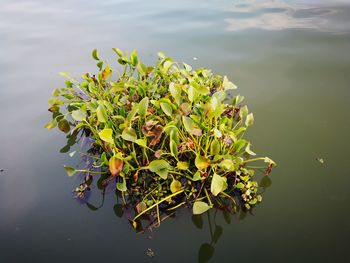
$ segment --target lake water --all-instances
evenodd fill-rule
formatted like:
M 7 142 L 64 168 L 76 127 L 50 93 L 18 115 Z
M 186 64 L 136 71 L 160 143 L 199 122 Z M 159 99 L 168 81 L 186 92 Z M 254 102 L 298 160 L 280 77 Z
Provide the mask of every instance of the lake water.
M 210 262 L 350 262 L 349 240 L 350 230 L 350 177 L 348 164 L 350 155 L 350 1 L 315 0 L 293 1 L 230 1 L 226 0 L 210 1 L 156 1 L 124 0 L 77 1 L 1 0 L 0 8 L 0 168 L 5 170 L 0 173 L 0 262 L 187 262 L 203 262 L 211 256 Z M 63 79 L 57 73 L 65 70 L 77 77 L 86 72 L 95 70 L 95 64 L 90 55 L 92 48 L 98 48 L 101 57 L 113 60 L 112 46 L 127 50 L 138 49 L 141 58 L 148 63 L 154 63 L 157 51 L 162 51 L 180 61 L 184 61 L 196 67 L 205 66 L 219 74 L 226 75 L 236 83 L 255 117 L 255 125 L 250 129 L 249 136 L 257 153 L 272 157 L 279 165 L 271 174 L 272 185 L 265 190 L 263 203 L 255 209 L 253 215 L 224 217 L 213 211 L 209 214 L 212 231 L 218 232 L 212 236 L 207 215 L 202 216 L 202 229 L 194 224 L 189 213 L 183 212 L 181 216 L 163 222 L 160 228 L 142 235 L 135 234 L 125 217 L 117 217 L 114 210 L 115 197 L 113 193 L 107 194 L 104 206 L 95 212 L 74 200 L 71 190 L 80 182 L 77 178 L 68 178 L 62 168 L 62 164 L 77 164 L 77 160 L 58 152 L 65 142 L 65 136 L 59 131 L 48 131 L 42 127 L 50 118 L 47 109 L 47 99 L 55 87 L 63 86 Z M 101 200 L 101 196 L 97 191 L 90 200 L 97 206 Z M 146 252 L 150 248 L 154 253 L 154 257 L 149 257 Z M 319 163 L 316 158 L 324 158 L 324 164 Z

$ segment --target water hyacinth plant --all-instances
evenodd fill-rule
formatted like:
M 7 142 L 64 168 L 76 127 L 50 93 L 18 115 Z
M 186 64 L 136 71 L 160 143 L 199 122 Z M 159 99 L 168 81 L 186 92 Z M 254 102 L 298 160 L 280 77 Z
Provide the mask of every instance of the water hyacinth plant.
M 82 154 L 94 158 L 89 167 L 82 169 L 65 166 L 67 174 L 71 176 L 78 172 L 86 172 L 87 176 L 76 192 L 82 197 L 95 177 L 103 177 L 105 183 L 116 182 L 116 191 L 121 193 L 124 203 L 134 207 L 135 215 L 132 221 L 135 228 L 140 217 L 147 214 L 155 214 L 159 224 L 161 211 L 171 211 L 184 206 L 191 207 L 194 214 L 201 214 L 213 207 L 230 208 L 233 212 L 238 206 L 248 210 L 262 200 L 254 175 L 255 171 L 262 169 L 267 177 L 275 163 L 267 157 L 256 157 L 251 148 L 251 143 L 244 138 L 245 130 L 254 123 L 254 116 L 242 102 L 244 98 L 238 95 L 229 98 L 227 92 L 237 88 L 226 76 L 215 75 L 210 70 L 202 68 L 195 70 L 188 64 L 179 64 L 160 52 L 155 66 L 147 66 L 139 61 L 136 50 L 130 54 L 114 48 L 118 62 L 123 70 L 118 73 L 109 63 L 101 60 L 96 49 L 92 53 L 99 70 L 97 74 L 83 74 L 81 82 L 63 73 L 67 79 L 65 87 L 54 90 L 53 97 L 49 99 L 49 110 L 52 114 L 52 120 L 44 126 L 49 129 L 57 127 L 67 135 L 69 148 L 77 139 L 90 140 L 90 149 Z M 257 161 L 266 162 L 261 168 L 250 167 L 251 163 Z

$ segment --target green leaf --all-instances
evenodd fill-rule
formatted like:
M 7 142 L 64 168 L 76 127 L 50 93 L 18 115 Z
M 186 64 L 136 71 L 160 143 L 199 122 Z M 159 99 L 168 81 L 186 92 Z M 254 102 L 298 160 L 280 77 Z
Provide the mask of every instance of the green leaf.
M 55 118 L 53 119 L 49 122 L 44 125 L 45 128 L 48 129 L 52 129 L 56 127 L 57 123 L 56 119 Z
M 139 108 L 139 114 L 141 117 L 145 117 L 146 115 L 147 110 L 149 103 L 149 99 L 148 97 L 144 97 L 139 103 L 138 110 Z
M 125 178 L 123 176 L 122 178 L 122 182 L 118 182 L 116 185 L 116 188 L 120 191 L 124 192 L 127 191 L 126 182 Z
M 211 191 L 214 196 L 216 196 L 220 193 L 227 189 L 227 179 L 226 177 L 222 177 L 219 175 L 215 173 L 214 174 L 211 183 Z
M 267 163 L 271 164 L 275 166 L 276 166 L 276 164 L 273 160 L 268 157 L 264 157 L 264 162 Z
M 235 86 L 232 82 L 231 83 L 225 75 L 223 81 L 223 86 L 224 90 L 230 90 L 237 89 L 237 88 L 236 84 Z
M 182 116 L 182 120 L 185 128 L 188 133 L 189 131 L 189 133 L 197 136 L 201 136 L 202 135 L 202 131 L 194 122 L 191 118 L 186 116 Z
M 138 63 L 137 50 L 135 50 L 131 53 L 130 57 L 130 61 L 133 66 L 134 66 L 135 68 Z
M 178 103 L 179 100 L 181 96 L 181 90 L 179 86 L 174 84 L 174 82 L 171 82 L 169 85 L 169 89 L 170 93 L 176 102 Z
M 234 97 L 232 101 L 233 106 L 236 106 L 244 100 L 244 96 L 238 95 Z
M 79 109 L 79 110 L 72 111 L 71 115 L 74 120 L 78 121 L 82 121 L 86 119 L 86 114 L 83 110 Z
M 133 128 L 129 127 L 131 128 L 125 128 L 123 131 L 121 136 L 124 140 L 134 142 L 137 140 L 137 136 L 136 132 Z
M 245 106 L 241 107 L 239 113 L 241 118 L 245 118 L 248 114 L 249 110 L 248 112 L 248 108 L 245 104 Z
M 103 65 L 103 61 L 99 61 L 96 65 L 99 69 L 101 72 Z
M 185 63 L 183 63 L 184 67 L 185 70 L 189 72 L 192 70 L 192 66 L 189 65 Z
M 70 127 L 69 122 L 65 119 L 61 119 L 58 124 L 58 127 L 62 132 L 67 133 L 70 131 Z
M 170 142 L 170 147 L 171 155 L 176 158 L 177 158 L 178 154 L 178 149 L 177 145 L 175 141 L 171 139 Z
M 202 201 L 196 201 L 193 205 L 193 213 L 194 215 L 198 215 L 203 213 L 207 211 L 211 208 L 208 204 Z
M 225 159 L 221 161 L 219 165 L 219 166 L 223 168 L 227 171 L 234 170 L 234 164 L 232 160 L 230 159 Z
M 194 102 L 198 97 L 200 95 L 196 89 L 192 86 L 191 85 L 188 89 L 188 99 L 192 102 Z
M 120 49 L 116 48 L 112 48 L 113 51 L 120 57 L 124 56 L 123 55 L 122 51 Z
M 179 161 L 177 164 L 177 168 L 180 170 L 188 170 L 189 166 L 189 165 L 188 163 L 183 161 Z
M 163 160 L 155 160 L 151 162 L 150 163 L 147 167 L 150 171 L 155 173 L 159 175 L 162 179 L 167 179 L 168 172 L 171 167 L 167 161 Z
M 170 185 L 170 189 L 172 193 L 175 193 L 181 190 L 182 185 L 181 184 L 179 181 L 174 179 Z
M 202 180 L 201 173 L 198 171 L 193 175 L 192 180 L 193 181 L 198 181 Z
M 92 52 L 92 57 L 96 60 L 101 60 L 99 58 L 97 49 L 94 49 Z
M 244 187 L 244 184 L 242 183 L 237 183 L 236 186 L 236 188 L 241 189 L 245 188 Z
M 165 58 L 165 54 L 163 52 L 159 52 L 157 53 L 160 58 L 164 59 Z
M 97 117 L 99 122 L 104 123 L 108 121 L 108 116 L 105 108 L 103 104 L 101 103 L 100 103 L 96 110 Z
M 109 143 L 114 144 L 114 141 L 112 135 L 113 137 L 113 130 L 109 128 L 104 128 L 103 130 L 98 133 L 99 137 L 104 141 Z
M 143 147 L 147 148 L 147 139 L 143 138 L 145 139 L 139 139 L 135 140 L 135 143 Z
M 252 125 L 254 122 L 254 120 L 253 113 L 249 113 L 246 118 L 245 124 L 247 127 Z
M 197 155 L 195 159 L 195 165 L 198 169 L 199 170 L 203 170 L 207 168 L 210 164 L 210 161 L 206 158 L 203 156 Z
M 251 144 L 249 143 L 248 143 L 245 149 L 245 152 L 249 154 L 250 155 L 254 156 L 257 154 L 253 152 L 250 148 Z
M 139 110 L 139 104 L 135 104 L 129 113 L 128 112 L 127 119 L 130 123 L 131 122 Z
M 238 152 L 245 146 L 246 142 L 246 140 L 242 139 L 238 139 L 240 140 L 237 140 L 234 144 L 235 151 Z
M 65 172 L 66 170 L 67 175 L 71 177 L 72 176 L 76 173 L 76 169 L 72 167 L 68 166 L 64 166 Z
M 166 115 L 172 117 L 173 117 L 172 114 L 173 113 L 172 108 L 170 104 L 165 102 L 161 102 L 160 104 L 161 108 Z
M 204 95 L 204 96 L 209 94 L 209 88 L 203 85 L 193 82 L 189 84 L 192 86 L 190 87 L 193 87 L 200 95 Z
M 219 141 L 215 138 L 211 143 L 210 148 L 210 154 L 213 155 L 219 154 L 221 148 L 220 145 Z

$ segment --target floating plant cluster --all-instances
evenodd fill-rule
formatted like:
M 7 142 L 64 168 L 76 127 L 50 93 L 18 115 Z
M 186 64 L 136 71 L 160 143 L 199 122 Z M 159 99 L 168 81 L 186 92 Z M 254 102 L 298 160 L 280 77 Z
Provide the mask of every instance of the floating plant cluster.
M 116 191 L 122 196 L 124 204 L 134 208 L 134 216 L 131 221 L 136 228 L 141 216 L 154 216 L 159 224 L 163 213 L 174 211 L 183 206 L 192 208 L 193 214 L 201 214 L 214 207 L 224 208 L 234 212 L 238 207 L 249 210 L 262 200 L 254 173 L 261 170 L 266 177 L 270 172 L 275 163 L 267 157 L 256 157 L 251 148 L 251 143 L 243 138 L 247 129 L 254 121 L 253 114 L 249 112 L 247 106 L 242 104 L 244 96 L 228 96 L 227 92 L 237 88 L 226 76 L 215 75 L 210 70 L 202 68 L 195 70 L 188 64 L 175 62 L 160 52 L 155 66 L 147 66 L 139 61 L 136 50 L 130 54 L 114 48 L 122 72 L 117 72 L 110 64 L 100 59 L 96 48 L 92 53 L 99 70 L 97 74 L 83 74 L 81 82 L 62 72 L 67 79 L 64 87 L 53 91 L 53 97 L 49 99 L 49 110 L 52 114 L 52 120 L 44 126 L 49 129 L 56 127 L 68 135 L 68 147 L 78 140 L 84 141 L 89 140 L 89 149 L 80 153 L 91 158 L 90 166 L 79 169 L 68 166 L 64 167 L 69 176 L 79 173 L 86 173 L 85 179 L 76 190 L 77 198 L 83 198 L 93 181 L 103 179 L 104 185 L 115 183 Z M 262 166 L 250 166 L 252 162 L 262 161 Z

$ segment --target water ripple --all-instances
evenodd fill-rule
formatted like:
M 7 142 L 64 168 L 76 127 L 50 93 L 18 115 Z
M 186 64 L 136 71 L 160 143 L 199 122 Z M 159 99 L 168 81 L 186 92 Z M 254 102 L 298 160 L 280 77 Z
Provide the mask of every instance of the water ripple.
M 350 33 L 350 24 L 348 19 L 350 11 L 350 5 L 344 4 L 335 6 L 325 5 L 320 5 L 291 4 L 281 0 L 270 0 L 266 1 L 252 0 L 242 2 L 238 2 L 228 9 L 233 15 L 233 17 L 227 18 L 226 21 L 228 25 L 226 29 L 229 31 L 238 31 L 250 29 L 258 29 L 272 31 L 276 31 L 288 29 L 311 29 L 323 32 L 342 33 Z

